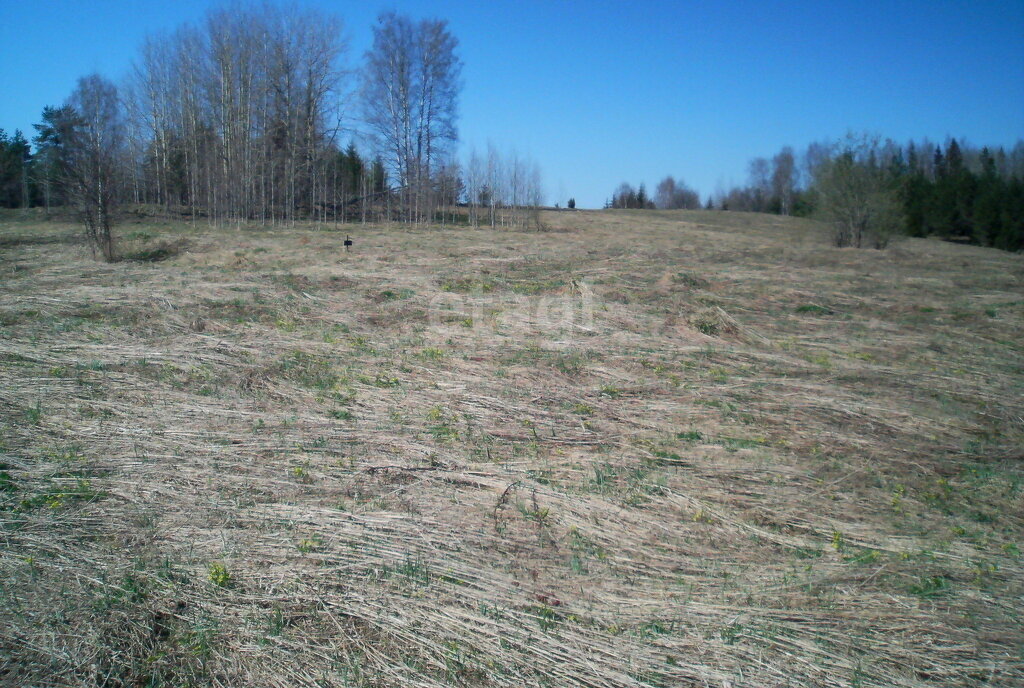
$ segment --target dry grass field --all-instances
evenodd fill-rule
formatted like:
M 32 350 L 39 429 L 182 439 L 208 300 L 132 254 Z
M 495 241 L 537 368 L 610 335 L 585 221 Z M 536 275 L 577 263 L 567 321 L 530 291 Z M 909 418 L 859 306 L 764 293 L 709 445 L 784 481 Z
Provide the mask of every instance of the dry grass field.
M 547 213 L 543 233 L 392 226 L 210 228 L 149 218 L 118 226 L 125 250 L 164 261 L 95 262 L 71 225 L 8 213 L 0 222 L 0 684 L 42 686 L 1024 686 L 1024 256 L 927 240 L 904 240 L 886 251 L 835 249 L 810 221 L 739 213 L 606 211 Z

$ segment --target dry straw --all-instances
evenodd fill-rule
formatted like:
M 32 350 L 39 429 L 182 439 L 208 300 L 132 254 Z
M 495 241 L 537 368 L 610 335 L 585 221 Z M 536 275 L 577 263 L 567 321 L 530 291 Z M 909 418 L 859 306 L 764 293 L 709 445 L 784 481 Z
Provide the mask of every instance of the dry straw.
M 811 222 L 732 213 L 619 212 L 550 214 L 547 234 L 367 226 L 350 254 L 341 245 L 350 228 L 211 229 L 146 221 L 121 233 L 188 248 L 162 261 L 98 264 L 73 240 L 73 227 L 6 218 L 0 226 L 0 577 L 0 682 L 12 685 L 515 686 L 976 686 L 1022 684 L 1022 479 L 1021 256 L 913 239 L 884 252 L 834 249 Z M 593 321 L 583 326 L 567 317 L 585 292 L 593 295 Z

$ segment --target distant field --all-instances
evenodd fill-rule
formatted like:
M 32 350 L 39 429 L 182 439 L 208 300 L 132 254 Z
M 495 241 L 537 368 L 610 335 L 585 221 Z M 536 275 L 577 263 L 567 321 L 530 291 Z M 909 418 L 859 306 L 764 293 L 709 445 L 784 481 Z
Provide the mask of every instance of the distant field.
M 76 239 L 76 226 L 0 215 L 0 683 L 7 685 L 199 686 L 1024 686 L 1024 256 L 927 240 L 905 240 L 886 251 L 833 249 L 819 225 L 799 219 L 721 212 L 548 212 L 544 233 L 386 226 L 213 228 L 149 219 L 118 226 L 126 251 L 159 261 L 96 262 Z

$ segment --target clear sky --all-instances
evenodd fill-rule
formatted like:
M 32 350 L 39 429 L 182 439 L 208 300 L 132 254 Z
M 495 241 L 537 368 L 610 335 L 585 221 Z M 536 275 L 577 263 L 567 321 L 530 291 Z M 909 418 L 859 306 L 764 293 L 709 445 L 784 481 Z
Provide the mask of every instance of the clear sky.
M 377 13 L 388 9 L 449 20 L 465 65 L 460 124 L 462 146 L 514 148 L 540 162 L 550 203 L 575 196 L 581 207 L 599 207 L 622 180 L 654 186 L 666 173 L 683 179 L 705 196 L 721 186 L 744 182 L 749 158 L 772 155 L 787 143 L 800 150 L 810 141 L 842 137 L 848 130 L 869 131 L 897 139 L 963 137 L 975 144 L 1011 145 L 1024 135 L 1024 1 L 764 2 L 673 2 L 485 0 L 434 2 L 394 0 L 388 3 L 307 1 L 344 18 L 350 43 L 349 67 L 356 67 L 370 40 L 370 27 Z M 10 132 L 19 127 L 30 137 L 43 105 L 62 103 L 82 74 L 97 70 L 115 81 L 125 74 L 144 35 L 201 19 L 210 3 L 199 0 L 75 0 L 0 0 L 0 126 Z

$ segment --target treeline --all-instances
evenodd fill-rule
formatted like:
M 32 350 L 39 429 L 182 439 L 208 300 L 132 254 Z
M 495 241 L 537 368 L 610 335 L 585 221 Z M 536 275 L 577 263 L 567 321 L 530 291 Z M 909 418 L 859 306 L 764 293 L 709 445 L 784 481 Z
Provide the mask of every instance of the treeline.
M 681 180 L 677 180 L 671 176 L 666 176 L 657 186 L 653 197 L 649 196 L 642 182 L 637 189 L 627 182 L 623 182 L 605 204 L 604 208 L 623 209 L 695 209 L 701 207 L 699 195 Z
M 639 184 L 639 188 L 634 188 L 629 182 L 622 182 L 613 194 L 610 200 L 605 203 L 605 208 L 620 209 L 651 209 L 655 208 L 653 200 L 649 197 L 644 183 Z
M 788 215 L 806 215 L 810 213 L 809 194 L 805 193 L 809 187 L 801 182 L 809 182 L 813 177 L 813 169 L 822 162 L 830 157 L 830 146 L 815 143 L 810 145 L 803 157 L 804 169 L 800 169 L 793 148 L 786 146 L 770 159 L 759 157 L 751 160 L 748 167 L 748 185 L 732 188 L 727 192 L 718 191 L 711 205 L 720 209 L 770 213 Z
M 850 136 L 839 142 L 810 144 L 799 159 L 788 146 L 770 159 L 757 157 L 750 162 L 748 184 L 715 194 L 711 204 L 721 209 L 823 217 L 835 221 L 838 212 L 846 213 L 848 230 L 837 231 L 837 243 L 856 245 L 857 238 L 872 236 L 871 243 L 884 245 L 895 233 L 918 237 L 933 236 L 1014 251 L 1024 250 L 1024 142 L 1019 142 L 1009 151 L 1002 147 L 974 147 L 951 138 L 944 146 L 926 140 L 902 144 L 867 136 Z M 853 219 L 859 207 L 860 219 Z
M 127 168 L 132 201 L 186 209 L 193 216 L 264 221 L 287 220 L 308 215 L 339 198 L 336 192 L 348 182 L 336 178 L 340 168 L 333 145 L 339 131 L 342 45 L 340 20 L 315 10 L 283 9 L 268 5 L 257 9 L 239 7 L 212 11 L 201 26 L 186 25 L 169 34 L 150 37 L 145 41 L 124 90 Z
M 98 75 L 85 76 L 65 103 L 44 108 L 33 139 L 34 152 L 21 131 L 10 137 L 0 131 L 0 204 L 9 207 L 70 205 L 104 223 L 120 203 L 149 204 L 171 213 L 217 221 L 289 222 L 297 219 L 434 221 L 452 219 L 461 200 L 470 206 L 474 222 L 528 224 L 528 209 L 540 204 L 539 172 L 533 162 L 489 150 L 487 158 L 471 158 L 464 169 L 455 158 L 461 67 L 456 41 L 444 20 L 415 20 L 393 13 L 382 13 L 373 29 L 373 42 L 357 72 L 345 70 L 341 20 L 318 10 L 289 6 L 259 5 L 210 11 L 204 22 L 147 38 L 126 80 L 119 86 Z M 371 154 L 361 153 L 352 140 L 357 135 Z M 103 199 L 101 209 L 82 206 Z
M 884 247 L 897 234 L 919 237 L 934 236 L 1015 251 L 1024 250 L 1024 140 L 1008 151 L 1002 147 L 974 147 L 952 138 L 942 146 L 926 140 L 902 144 L 872 136 L 852 134 L 840 141 L 811 143 L 800 156 L 787 145 L 771 158 L 759 157 L 749 161 L 747 184 L 726 190 L 720 189 L 704 204 L 704 208 L 817 217 L 832 223 L 836 245 Z M 606 208 L 700 209 L 699 194 L 669 175 L 659 183 L 652 197 L 642 182 L 638 188 L 623 182 L 605 204 Z
M 892 161 L 900 174 L 899 185 L 907 234 L 913 236 L 933 235 L 1014 251 L 1024 250 L 1024 160 L 1019 146 L 1017 160 L 1009 159 L 1002 149 L 970 151 L 969 163 L 955 138 L 944 150 L 937 146 L 930 156 L 930 164 L 924 165 L 915 149 L 911 147 L 904 167 L 899 158 Z
M 31 149 L 22 132 L 16 130 L 12 136 L 0 128 L 0 207 L 13 208 L 29 206 L 36 195 L 36 190 L 29 172 L 32 160 Z

